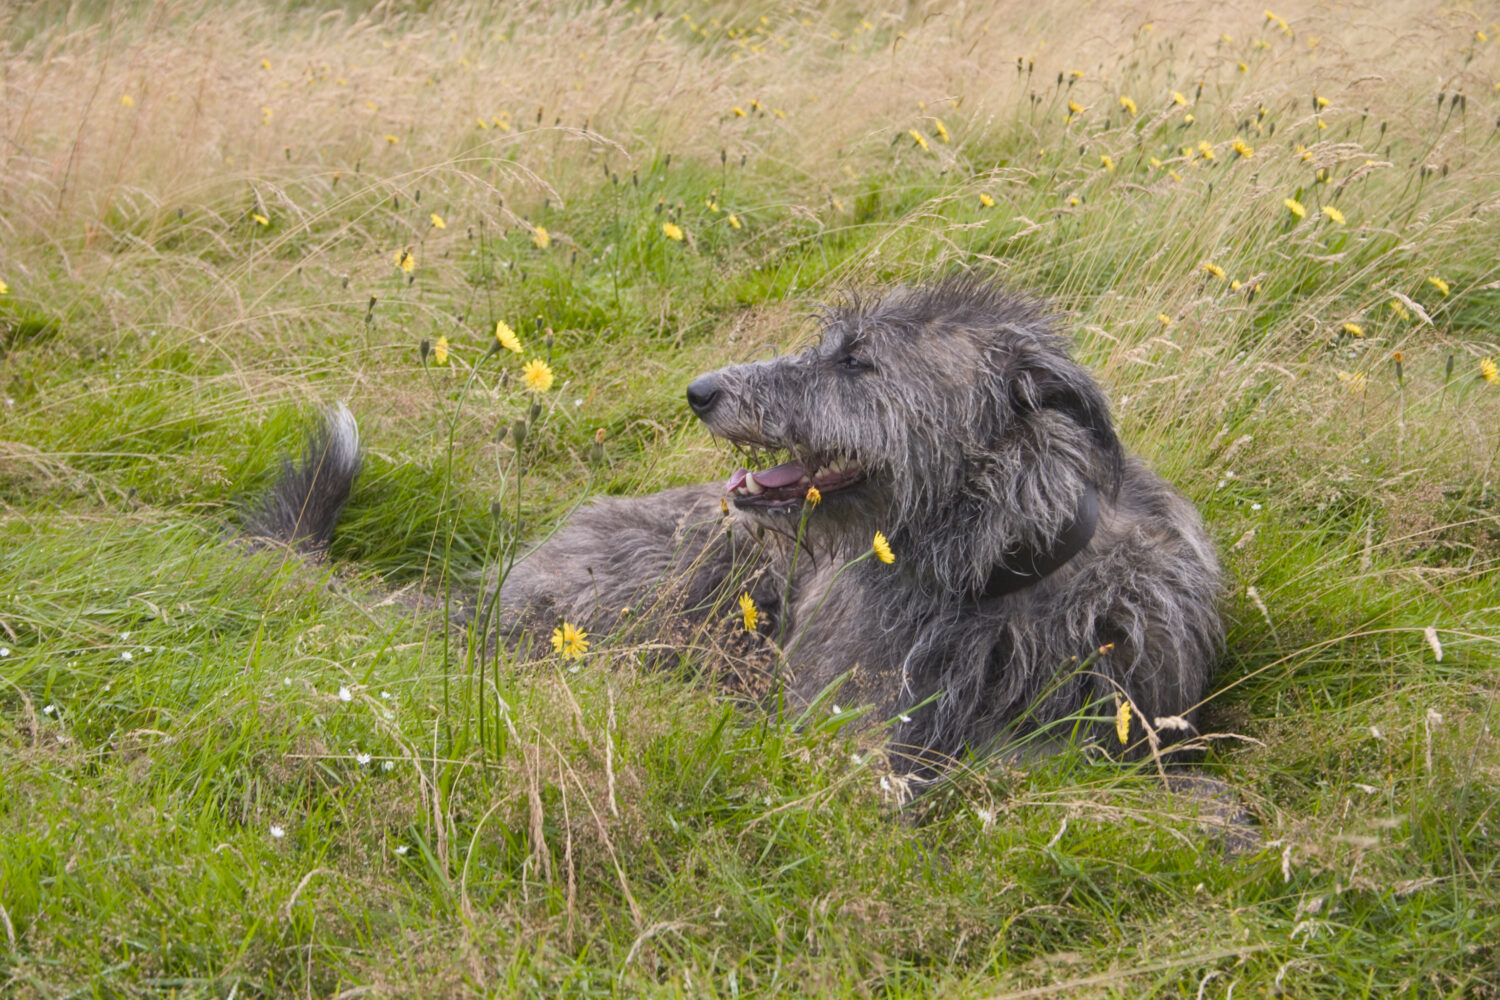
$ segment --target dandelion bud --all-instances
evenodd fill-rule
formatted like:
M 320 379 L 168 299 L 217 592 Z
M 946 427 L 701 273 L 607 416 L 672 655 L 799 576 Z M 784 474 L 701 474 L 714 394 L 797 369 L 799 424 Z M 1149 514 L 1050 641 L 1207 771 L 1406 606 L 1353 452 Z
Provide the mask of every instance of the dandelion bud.
M 542 407 L 540 402 L 534 401 L 531 405 L 529 413 L 530 420 L 534 422 L 539 418 Z
M 604 443 L 606 435 L 603 427 L 597 429 L 595 437 L 595 443 L 601 445 Z
M 431 350 L 431 342 L 427 339 L 422 339 L 419 345 L 419 351 L 421 359 L 425 362 Z
M 514 421 L 511 430 L 511 434 L 514 444 L 518 449 L 524 444 L 528 431 L 528 423 L 523 419 L 518 419 Z
M 546 328 L 543 340 L 544 345 L 550 356 L 554 341 L 554 337 L 552 329 L 549 327 Z
M 602 444 L 597 441 L 590 445 L 588 452 L 588 461 L 590 465 L 595 466 L 602 464 L 604 457 L 604 450 Z
M 497 521 L 501 519 L 503 513 L 503 509 L 499 500 L 493 500 L 490 505 L 490 514 L 492 518 Z

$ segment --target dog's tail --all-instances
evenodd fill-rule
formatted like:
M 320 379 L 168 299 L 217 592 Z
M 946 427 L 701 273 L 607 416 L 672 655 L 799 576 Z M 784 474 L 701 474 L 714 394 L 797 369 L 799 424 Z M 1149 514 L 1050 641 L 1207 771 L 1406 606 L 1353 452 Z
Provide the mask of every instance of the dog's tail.
M 359 432 L 353 415 L 342 402 L 326 410 L 319 422 L 309 430 L 301 458 L 285 457 L 271 487 L 245 508 L 244 531 L 253 541 L 293 547 L 307 555 L 318 555 L 326 549 L 362 464 Z

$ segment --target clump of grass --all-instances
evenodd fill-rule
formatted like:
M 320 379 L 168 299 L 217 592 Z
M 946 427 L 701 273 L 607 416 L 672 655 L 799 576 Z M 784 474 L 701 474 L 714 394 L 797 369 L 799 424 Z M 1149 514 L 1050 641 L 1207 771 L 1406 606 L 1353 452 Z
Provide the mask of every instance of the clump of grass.
M 7 15 L 0 328 L 0 979 L 6 995 L 274 995 L 371 989 L 416 995 L 584 993 L 990 995 L 1031 990 L 1142 995 L 1483 993 L 1496 972 L 1494 739 L 1500 395 L 1483 360 L 1499 357 L 1493 24 L 1414 6 L 1137 15 L 1083 5 L 899 10 L 698 4 L 690 8 L 346 9 L 125 5 L 97 15 L 41 4 Z M 852 705 L 778 722 L 676 672 L 643 669 L 626 638 L 593 634 L 531 664 L 466 654 L 441 625 L 443 594 L 543 534 L 590 489 L 632 494 L 702 477 L 720 458 L 680 405 L 681 387 L 699 370 L 797 345 L 809 306 L 848 284 L 899 282 L 962 267 L 1049 297 L 1110 390 L 1124 437 L 1200 504 L 1236 581 L 1210 768 L 1259 816 L 1265 849 L 1232 859 L 1189 802 L 1137 774 L 1070 752 L 1024 772 L 977 760 L 914 802 Z M 324 568 L 244 553 L 230 542 L 233 502 L 256 487 L 310 404 L 349 399 L 369 444 L 368 468 Z M 526 349 L 491 348 L 503 322 Z

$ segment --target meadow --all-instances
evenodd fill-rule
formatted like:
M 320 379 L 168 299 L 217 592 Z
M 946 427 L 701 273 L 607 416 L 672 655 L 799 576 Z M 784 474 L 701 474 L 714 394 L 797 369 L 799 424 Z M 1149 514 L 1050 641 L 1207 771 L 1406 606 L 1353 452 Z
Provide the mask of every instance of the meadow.
M 1486 4 L 896 3 L 379 4 L 41 1 L 0 10 L 0 982 L 5 998 L 562 996 L 1209 997 L 1500 997 L 1500 257 L 1500 13 Z M 583 657 L 477 657 L 442 617 L 473 579 L 595 494 L 635 494 L 728 474 L 737 460 L 690 418 L 682 390 L 697 373 L 799 347 L 838 294 L 957 272 L 978 273 L 1046 298 L 1109 393 L 1123 439 L 1200 506 L 1229 573 L 1227 650 L 1206 721 L 1204 770 L 1231 786 L 1255 818 L 1260 845 L 1240 855 L 1154 774 L 1076 750 L 1026 768 L 969 759 L 909 802 L 875 731 L 830 708 L 781 719 L 714 686 L 706 654 L 653 670 L 634 643 L 593 634 Z M 238 514 L 319 408 L 342 399 L 360 419 L 367 465 L 325 564 L 237 545 Z

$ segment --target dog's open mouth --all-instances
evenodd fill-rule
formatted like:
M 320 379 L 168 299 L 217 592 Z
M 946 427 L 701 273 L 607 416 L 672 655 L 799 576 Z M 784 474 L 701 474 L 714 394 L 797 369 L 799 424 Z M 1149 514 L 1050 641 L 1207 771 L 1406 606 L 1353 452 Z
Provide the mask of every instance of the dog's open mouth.
M 739 507 L 786 508 L 799 507 L 814 486 L 824 496 L 854 485 L 864 479 L 865 471 L 851 458 L 839 457 L 825 460 L 791 460 L 763 470 L 751 471 L 740 467 L 725 483 L 725 491 Z

